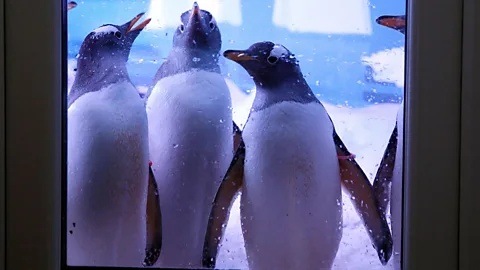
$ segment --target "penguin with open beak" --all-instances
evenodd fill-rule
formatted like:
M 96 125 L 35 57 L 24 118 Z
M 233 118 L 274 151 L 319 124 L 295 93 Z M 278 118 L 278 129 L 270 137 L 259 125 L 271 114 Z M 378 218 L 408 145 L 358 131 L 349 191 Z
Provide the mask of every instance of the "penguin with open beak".
M 378 207 L 370 182 L 336 132 L 332 120 L 305 80 L 296 57 L 285 46 L 267 41 L 255 43 L 246 50 L 226 50 L 224 56 L 242 66 L 253 79 L 257 90 L 250 114 L 243 130 L 241 143 L 217 193 L 213 203 L 205 239 L 203 267 L 214 267 L 218 249 L 234 198 L 241 189 L 241 219 L 246 252 L 250 269 L 331 269 L 342 237 L 342 187 L 350 194 L 354 205 L 361 217 L 382 264 L 386 264 L 391 256 L 392 242 L 390 231 L 385 217 Z
M 161 254 L 157 266 L 162 267 L 189 268 L 201 267 L 204 235 L 208 221 L 211 203 L 240 141 L 241 131 L 233 121 L 230 91 L 220 70 L 219 60 L 222 41 L 219 27 L 214 17 L 209 11 L 201 9 L 195 1 L 192 8 L 181 14 L 180 23 L 173 36 L 173 45 L 166 60 L 159 68 L 155 76 L 151 87 L 146 95 L 146 107 L 149 124 L 149 143 L 151 158 L 153 162 L 153 172 L 158 181 L 163 220 L 162 227 L 164 236 Z
M 376 174 L 373 185 L 376 197 L 380 205 L 381 210 L 385 213 L 388 205 L 390 202 L 390 207 L 392 234 L 394 246 L 394 255 L 393 257 L 395 269 L 400 269 L 401 259 L 401 250 L 402 202 L 403 174 L 403 134 L 404 112 L 404 103 L 403 100 L 398 112 L 395 126 L 390 137 L 379 167 Z M 376 22 L 381 25 L 394 29 L 404 34 L 406 30 L 406 15 L 395 16 L 386 15 L 377 18 Z
M 79 50 L 78 71 L 68 98 L 67 222 L 68 226 L 67 243 L 67 264 L 78 266 L 93 266 L 128 267 L 153 264 L 159 256 L 162 241 L 161 214 L 155 179 L 149 164 L 148 133 L 148 124 L 144 101 L 140 98 L 136 89 L 130 80 L 126 65 L 134 41 L 151 19 L 134 26 L 144 14 L 140 13 L 134 18 L 123 25 L 105 24 L 94 30 L 86 36 Z

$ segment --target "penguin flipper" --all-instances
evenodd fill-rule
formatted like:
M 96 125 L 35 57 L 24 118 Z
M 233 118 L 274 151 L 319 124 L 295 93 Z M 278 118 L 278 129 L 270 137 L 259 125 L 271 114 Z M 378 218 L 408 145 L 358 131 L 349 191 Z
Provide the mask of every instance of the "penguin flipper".
M 162 220 L 161 215 L 160 202 L 158 192 L 158 187 L 151 166 L 149 166 L 148 193 L 147 197 L 146 214 L 146 227 L 147 230 L 146 237 L 145 258 L 144 259 L 143 266 L 153 266 L 159 258 L 162 245 Z
M 348 193 L 357 212 L 360 216 L 376 251 L 382 265 L 386 265 L 392 255 L 393 243 L 392 237 L 385 215 L 380 209 L 371 184 L 364 172 L 353 157 L 345 159 L 339 159 L 341 181 L 342 189 Z M 351 156 L 351 154 L 341 140 L 334 130 L 334 139 L 336 146 L 338 156 Z
M 233 129 L 234 143 L 234 147 L 233 149 L 234 153 L 235 153 L 239 146 L 241 142 L 242 137 L 242 133 L 240 129 L 236 124 L 234 121 L 232 121 L 233 125 Z
M 231 207 L 237 195 L 243 184 L 245 152 L 245 145 L 242 139 L 240 140 L 240 144 L 216 194 L 210 214 L 204 244 L 204 250 L 202 262 L 203 267 L 214 269 L 215 268 L 216 262 L 216 258 L 220 244 L 222 240 L 227 221 L 228 221 Z
M 398 138 L 397 123 L 396 123 L 386 148 L 382 159 L 373 183 L 374 194 L 378 201 L 380 210 L 385 214 L 388 205 L 390 200 L 390 191 L 392 180 L 396 155 Z

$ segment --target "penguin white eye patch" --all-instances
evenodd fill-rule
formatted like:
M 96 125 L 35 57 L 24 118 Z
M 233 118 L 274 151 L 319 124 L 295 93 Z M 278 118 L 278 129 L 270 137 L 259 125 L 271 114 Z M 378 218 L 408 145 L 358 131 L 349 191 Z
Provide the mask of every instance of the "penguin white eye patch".
M 119 30 L 115 27 L 111 25 L 105 25 L 107 26 L 102 26 L 98 28 L 93 31 L 95 33 L 95 37 L 102 36 L 111 33 L 119 32 Z
M 287 55 L 290 53 L 288 51 L 283 45 L 279 44 L 275 44 L 273 48 L 270 53 L 269 57 L 276 57 L 277 59 Z

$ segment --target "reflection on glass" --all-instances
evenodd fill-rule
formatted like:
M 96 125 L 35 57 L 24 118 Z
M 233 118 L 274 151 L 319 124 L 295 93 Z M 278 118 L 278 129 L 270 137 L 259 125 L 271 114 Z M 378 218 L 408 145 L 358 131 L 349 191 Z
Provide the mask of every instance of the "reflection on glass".
M 69 83 L 68 94 L 67 265 L 195 268 L 292 269 L 400 269 L 401 175 L 403 112 L 394 121 L 403 101 L 403 37 L 387 27 L 403 31 L 404 17 L 378 17 L 383 14 L 404 13 L 405 1 L 379 6 L 359 0 L 326 1 L 290 0 L 245 1 L 237 0 L 213 1 L 108 1 L 90 0 L 68 4 Z M 390 227 L 389 202 L 392 206 L 392 232 Z

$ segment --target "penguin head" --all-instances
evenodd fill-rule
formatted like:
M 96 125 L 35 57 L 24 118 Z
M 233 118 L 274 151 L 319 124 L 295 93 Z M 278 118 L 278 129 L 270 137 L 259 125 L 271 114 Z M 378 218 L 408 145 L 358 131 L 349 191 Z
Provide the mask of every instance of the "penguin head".
M 87 35 L 83 42 L 79 51 L 79 61 L 83 59 L 103 59 L 107 57 L 110 59 L 119 59 L 126 62 L 128 58 L 133 43 L 139 34 L 150 21 L 149 18 L 135 27 L 133 27 L 145 13 L 140 13 L 133 19 L 122 25 L 104 24 Z
M 247 50 L 227 50 L 223 53 L 224 57 L 236 62 L 244 68 L 254 80 L 258 84 L 264 87 L 272 87 L 287 80 L 303 78 L 298 61 L 295 57 L 285 46 L 268 41 L 254 43 Z
M 396 30 L 402 33 L 403 34 L 405 34 L 406 26 L 406 16 L 404 15 L 395 16 L 393 15 L 385 15 L 377 18 L 376 21 L 379 24 Z
M 78 4 L 74 1 L 69 1 L 67 4 L 67 10 L 70 10 L 76 7 L 77 5 Z
M 184 12 L 181 16 L 181 22 L 174 33 L 173 42 L 173 47 L 189 50 L 200 50 L 218 54 L 221 48 L 221 35 L 216 21 L 212 14 L 205 10 L 201 10 L 197 2 L 194 2 L 192 9 Z

